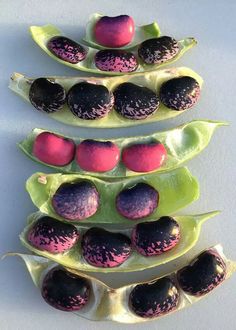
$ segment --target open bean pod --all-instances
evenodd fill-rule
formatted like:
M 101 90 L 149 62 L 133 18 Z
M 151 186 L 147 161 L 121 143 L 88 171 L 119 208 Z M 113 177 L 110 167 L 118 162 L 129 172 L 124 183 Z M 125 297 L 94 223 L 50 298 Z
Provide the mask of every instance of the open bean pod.
M 114 75 L 121 75 L 125 72 L 103 71 L 99 69 L 95 66 L 95 56 L 98 50 L 90 47 L 84 47 L 84 50 L 86 53 L 85 59 L 77 63 L 71 63 L 55 56 L 48 48 L 48 44 L 51 39 L 57 37 L 64 37 L 63 32 L 53 25 L 50 24 L 42 26 L 30 26 L 30 32 L 33 39 L 46 53 L 48 55 L 60 63 L 78 70 L 93 73 L 99 74 Z M 193 38 L 186 38 L 179 41 L 178 42 L 179 51 L 177 55 L 170 60 L 161 64 L 146 64 L 137 56 L 138 46 L 132 48 L 132 52 L 129 53 L 128 57 L 132 56 L 134 59 L 136 56 L 137 69 L 130 73 L 137 73 L 151 71 L 155 70 L 167 64 L 172 63 L 178 60 L 182 55 L 196 44 L 196 40 Z M 154 26 L 154 32 L 156 35 L 157 31 L 156 30 L 157 26 Z M 80 46 L 82 45 L 76 44 Z
M 26 254 L 13 253 L 7 254 L 21 257 L 24 261 L 34 283 L 39 289 L 45 301 L 55 308 L 66 311 L 72 311 L 78 315 L 87 319 L 99 321 L 111 320 L 122 323 L 138 323 L 157 319 L 160 317 L 182 309 L 191 305 L 199 300 L 231 276 L 236 270 L 236 263 L 227 259 L 224 255 L 221 245 L 217 245 L 204 251 L 185 267 L 175 272 L 166 275 L 146 282 L 130 284 L 116 289 L 109 287 L 102 282 L 92 277 L 68 268 L 65 269 L 51 261 L 45 258 Z
M 27 226 L 21 234 L 20 239 L 24 246 L 35 254 L 45 257 L 58 263 L 65 267 L 71 268 L 79 271 L 100 272 L 106 273 L 115 272 L 128 272 L 139 271 L 161 265 L 171 261 L 187 253 L 196 243 L 199 237 L 202 224 L 207 220 L 217 215 L 218 211 L 197 215 L 167 217 L 163 217 L 150 225 L 145 224 L 141 229 L 139 225 L 133 229 L 114 229 L 109 226 L 105 227 L 106 231 L 96 226 L 91 228 L 80 225 L 74 226 L 65 224 L 61 226 L 58 221 L 47 217 L 43 214 L 39 212 L 29 215 Z
M 150 135 L 134 137 L 130 137 L 106 140 L 87 140 L 79 138 L 72 138 L 60 135 L 51 131 L 35 128 L 19 145 L 20 149 L 28 156 L 35 161 L 51 167 L 66 173 L 78 173 L 108 178 L 129 177 L 146 173 L 139 170 L 135 171 L 127 167 L 135 166 L 139 165 L 139 168 L 147 168 L 146 172 L 163 172 L 175 169 L 194 157 L 207 147 L 215 130 L 226 123 L 218 121 L 201 120 L 197 120 L 182 125 L 176 128 L 170 130 L 154 133 Z M 161 143 L 164 147 L 164 150 L 156 150 Z M 101 160 L 107 163 L 102 167 Z M 129 149 L 136 145 L 137 149 Z M 107 171 L 108 167 L 115 166 L 111 169 Z M 93 149 L 97 147 L 97 154 Z M 140 148 L 142 152 L 140 156 L 139 152 Z M 57 142 L 59 147 L 54 146 Z M 86 169 L 90 167 L 90 172 Z M 143 148 L 147 145 L 147 149 Z M 165 158 L 162 163 L 163 156 Z M 98 164 L 96 172 L 96 164 Z M 146 163 L 148 158 L 148 165 Z
M 35 173 L 26 181 L 26 188 L 29 193 L 33 203 L 42 212 L 54 218 L 64 221 L 83 221 L 83 223 L 97 223 L 125 224 L 132 226 L 131 218 L 137 222 L 149 220 L 152 221 L 163 215 L 171 214 L 184 207 L 195 200 L 199 198 L 199 188 L 197 180 L 193 177 L 187 168 L 179 168 L 171 172 L 162 173 L 158 175 L 153 174 L 141 177 L 119 180 L 111 182 L 107 180 L 103 180 L 93 177 L 76 174 L 55 174 Z
M 153 23 L 146 25 L 139 26 L 135 26 L 134 36 L 133 37 L 132 41 L 128 44 L 124 46 L 120 47 L 113 47 L 111 48 L 118 49 L 131 49 L 135 47 L 139 44 L 147 39 L 159 37 L 161 33 L 160 29 L 157 23 L 153 21 Z M 98 49 L 105 49 L 106 47 L 98 43 L 97 42 L 94 36 L 94 29 L 96 24 L 104 15 L 97 13 L 93 13 L 89 18 L 89 20 L 86 27 L 86 33 L 84 37 L 83 36 L 83 41 L 89 46 Z
M 111 93 L 120 85 L 124 83 L 130 83 L 141 86 L 146 87 L 156 93 L 159 93 L 160 88 L 163 84 L 171 79 L 186 76 L 194 78 L 201 88 L 203 82 L 202 78 L 196 73 L 190 69 L 185 67 L 180 67 L 151 72 L 145 74 L 141 73 L 136 75 L 125 75 L 121 77 L 92 78 L 84 77 L 52 77 L 46 78 L 51 82 L 58 84 L 68 93 L 72 86 L 82 82 L 86 82 L 98 85 L 104 85 Z M 120 115 L 114 108 L 114 107 L 102 118 L 90 120 L 82 119 L 72 113 L 66 104 L 58 111 L 46 113 L 52 118 L 65 124 L 76 126 L 103 128 L 126 127 L 159 121 L 172 118 L 177 116 L 188 110 L 178 111 L 171 109 L 161 103 L 158 110 L 144 119 L 130 119 Z M 34 79 L 26 77 L 19 73 L 14 73 L 11 77 L 9 88 L 24 99 L 29 102 L 29 92 Z

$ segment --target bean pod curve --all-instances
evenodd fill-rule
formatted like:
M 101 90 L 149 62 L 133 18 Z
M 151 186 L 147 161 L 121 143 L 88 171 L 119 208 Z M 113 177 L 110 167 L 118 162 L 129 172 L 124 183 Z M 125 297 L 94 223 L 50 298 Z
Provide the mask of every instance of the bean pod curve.
M 39 78 L 35 79 L 26 77 L 19 73 L 15 73 L 11 76 L 9 88 L 28 102 L 29 102 L 39 111 L 46 114 L 52 118 L 63 123 L 74 126 L 104 128 L 127 127 L 169 119 L 180 115 L 195 105 L 199 98 L 201 88 L 203 81 L 199 75 L 190 69 L 185 67 L 179 67 L 150 72 L 145 74 L 141 73 L 136 75 L 125 75 L 121 77 L 109 77 L 103 78 L 87 77 L 83 78 L 79 77 L 57 77 Z
M 45 258 L 31 255 L 12 253 L 7 255 L 19 256 L 23 259 L 34 283 L 39 289 L 44 300 L 53 307 L 60 310 L 70 312 L 72 311 L 79 316 L 92 320 L 101 321 L 110 320 L 122 323 L 138 323 L 157 319 L 162 316 L 178 311 L 191 305 L 207 295 L 232 275 L 236 270 L 236 263 L 226 258 L 221 245 L 208 248 L 197 256 L 186 266 L 162 277 L 153 278 L 152 280 L 128 285 L 116 289 L 109 287 L 102 282 L 92 277 L 68 268 L 64 268 Z
M 55 133 L 51 131 L 35 128 L 19 145 L 20 149 L 28 156 L 35 161 L 46 165 L 63 172 L 68 173 L 78 173 L 100 177 L 113 178 L 137 176 L 141 174 L 158 172 L 158 173 L 172 170 L 182 165 L 205 149 L 210 141 L 215 130 L 219 127 L 228 124 L 224 122 L 204 120 L 197 120 L 182 125 L 176 128 L 165 131 L 154 133 L 150 135 L 134 137 L 127 137 L 107 140 L 72 138 Z
M 90 47 L 84 46 L 67 37 L 54 25 L 49 24 L 42 26 L 31 26 L 30 29 L 31 36 L 38 46 L 49 56 L 60 63 L 78 70 L 91 73 L 111 75 L 121 75 L 128 72 L 135 73 L 152 71 L 162 66 L 178 60 L 183 54 L 197 44 L 196 40 L 191 37 L 176 41 L 178 48 L 178 52 L 172 58 L 164 60 L 162 63 L 154 64 L 146 64 L 139 56 L 138 52 L 140 44 L 133 47 L 132 50 L 112 49 L 108 49 L 98 50 Z M 146 29 L 155 37 L 160 34 L 158 25 L 154 23 Z M 79 51 L 85 54 L 82 58 L 72 62 L 70 57 L 74 58 L 73 54 Z M 68 48 L 72 48 L 70 53 L 68 56 Z
M 20 235 L 20 239 L 23 245 L 33 253 L 45 257 L 58 263 L 65 267 L 83 271 L 108 273 L 113 272 L 128 272 L 139 271 L 161 265 L 171 261 L 185 254 L 196 244 L 200 234 L 202 224 L 209 219 L 217 215 L 219 211 L 215 211 L 198 215 L 173 216 L 175 217 L 164 216 L 152 222 L 145 222 L 136 225 L 132 228 L 120 229 L 100 227 L 96 224 L 92 227 L 63 223 L 38 212 L 29 216 L 26 227 Z
M 183 167 L 175 170 L 157 175 L 153 174 L 136 178 L 122 179 L 114 181 L 103 180 L 93 177 L 76 174 L 63 174 L 59 173 L 55 174 L 35 173 L 26 181 L 26 188 L 30 196 L 32 201 L 40 211 L 54 218 L 64 221 L 90 223 L 96 224 L 101 223 L 124 224 L 132 226 L 133 222 L 140 222 L 148 220 L 155 220 L 161 216 L 173 213 L 199 198 L 199 186 L 197 181 L 191 174 L 188 169 Z

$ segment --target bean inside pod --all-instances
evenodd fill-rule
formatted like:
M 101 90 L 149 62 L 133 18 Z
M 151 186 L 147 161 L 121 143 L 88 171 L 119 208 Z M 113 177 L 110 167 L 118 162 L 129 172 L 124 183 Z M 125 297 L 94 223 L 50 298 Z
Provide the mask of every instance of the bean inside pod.
M 149 38 L 156 37 L 160 36 L 160 29 L 157 23 L 155 22 L 145 25 L 140 26 L 135 24 L 133 17 L 126 15 L 121 15 L 113 17 L 109 17 L 98 13 L 94 13 L 89 17 L 89 21 L 86 25 L 86 33 L 83 40 L 86 44 L 94 48 L 99 49 L 113 48 L 124 49 L 131 49 L 139 44 L 145 40 Z M 117 28 L 119 29 L 117 34 Z
M 105 49 L 99 51 L 90 47 L 84 48 L 82 54 L 86 53 L 85 59 L 77 63 L 71 63 L 71 56 L 65 56 L 58 58 L 58 50 L 56 54 L 54 48 L 50 47 L 53 39 L 54 44 L 59 38 L 67 41 L 65 44 L 72 48 L 73 55 L 75 51 L 74 49 L 78 49 L 80 45 L 74 41 L 69 42 L 70 39 L 65 36 L 57 27 L 49 24 L 44 26 L 30 26 L 30 32 L 35 42 L 51 57 L 61 63 L 79 70 L 94 73 L 105 73 L 113 75 L 120 75 L 128 70 L 128 72 L 145 72 L 154 70 L 165 64 L 178 60 L 182 55 L 196 44 L 196 40 L 193 38 L 186 38 L 177 42 L 178 44 L 178 53 L 171 58 L 163 56 L 163 62 L 156 64 L 146 64 L 139 58 L 138 49 L 140 45 L 136 45 L 132 50 L 125 50 L 109 49 L 109 56 L 105 58 L 102 62 L 100 61 L 101 66 L 99 65 L 97 60 L 98 54 L 100 59 L 100 52 L 108 51 Z M 152 34 L 156 37 L 158 28 L 155 24 L 148 29 L 154 30 Z M 68 51 L 63 44 L 63 48 L 61 51 L 63 54 Z M 117 51 L 122 53 L 124 55 L 117 57 Z M 137 62 L 134 66 L 134 61 Z M 122 61 L 122 66 L 119 65 Z M 113 62 L 113 67 L 110 66 Z
M 82 111 L 84 104 L 77 101 L 76 95 L 69 96 L 69 106 L 65 104 L 62 110 L 47 114 L 57 120 L 70 125 L 101 128 L 106 127 L 125 127 L 163 120 L 175 117 L 183 113 L 175 109 L 169 108 L 159 101 L 160 87 L 169 81 L 179 82 L 174 78 L 185 77 L 193 78 L 199 88 L 202 86 L 202 78 L 189 68 L 182 68 L 172 68 L 143 74 L 141 73 L 133 76 L 127 75 L 122 77 L 92 78 L 82 78 L 74 77 L 66 78 L 52 77 L 44 79 L 58 84 L 63 87 L 68 96 L 74 88 L 83 85 L 96 90 L 96 95 L 100 95 L 93 100 L 93 104 L 88 105 L 87 111 Z M 10 88 L 19 95 L 28 101 L 31 85 L 35 80 L 16 73 L 11 76 Z M 183 91 L 181 98 L 180 110 L 183 109 L 183 101 L 187 104 L 186 110 L 190 104 L 190 98 L 193 105 L 198 98 L 199 93 L 195 94 L 195 99 L 190 95 L 195 86 L 185 91 L 184 84 L 181 84 Z M 136 102 L 132 103 L 133 99 L 129 97 L 124 102 L 124 98 L 127 93 L 127 86 L 129 91 L 135 87 L 136 93 Z M 85 99 L 90 100 L 91 96 L 89 91 L 86 87 L 86 95 Z M 171 99 L 173 104 L 176 94 L 172 89 Z M 102 98 L 100 94 L 102 88 Z M 116 102 L 114 96 L 114 95 L 116 95 Z
M 89 228 L 82 224 L 78 225 L 69 223 L 65 223 L 44 215 L 40 211 L 29 216 L 26 226 L 20 236 L 21 241 L 25 247 L 34 253 L 42 256 L 59 263 L 65 267 L 83 271 L 110 273 L 111 272 L 125 272 L 138 271 L 164 264 L 181 256 L 191 249 L 196 243 L 199 237 L 201 231 L 201 227 L 204 222 L 212 217 L 216 216 L 219 213 L 216 211 L 198 215 L 163 217 L 152 222 L 146 222 L 136 225 L 132 228 L 115 228 L 110 226 L 100 227 L 96 224 Z
M 195 156 L 200 152 L 206 148 L 217 128 L 228 124 L 223 122 L 204 120 L 203 121 L 197 120 L 182 125 L 170 130 L 155 133 L 146 136 L 132 137 L 107 140 L 94 140 L 63 136 L 57 133 L 36 128 L 19 144 L 20 149 L 33 160 L 67 173 L 81 173 L 103 177 L 128 177 L 151 172 L 163 172 L 174 169 Z
M 135 178 L 117 180 L 113 182 L 83 175 L 75 174 L 52 174 L 36 173 L 27 180 L 26 187 L 34 204 L 44 213 L 52 217 L 60 220 L 76 222 L 83 221 L 83 223 L 125 223 L 131 225 L 131 221 L 136 222 L 155 220 L 161 216 L 175 212 L 198 198 L 199 194 L 199 189 L 197 181 L 190 173 L 187 168 L 178 168 L 178 169 L 158 175 L 153 174 Z M 126 200 L 126 193 L 127 189 L 133 195 Z M 136 205 L 136 209 L 132 208 Z
M 123 323 L 135 323 L 149 321 L 182 309 L 196 302 L 209 292 L 215 289 L 218 285 L 222 283 L 236 271 L 236 266 L 235 262 L 229 260 L 224 256 L 221 245 L 218 245 L 207 249 L 197 256 L 184 268 L 164 276 L 140 283 L 135 283 L 116 289 L 109 287 L 100 281 L 92 277 L 68 268 L 63 268 L 45 258 L 31 255 L 17 254 L 9 254 L 20 256 L 24 261 L 36 286 L 40 289 L 46 302 L 55 308 L 60 309 L 66 305 L 67 310 L 74 310 L 77 315 L 92 320 L 111 320 Z M 183 290 L 182 285 L 179 281 L 179 274 L 185 272 L 186 267 L 190 267 L 194 264 L 198 264 L 199 269 L 198 274 L 203 280 L 202 289 L 208 287 L 211 280 L 211 290 L 200 295 L 189 293 Z M 53 274 L 58 274 L 60 271 L 60 276 L 66 279 L 65 287 L 62 292 L 62 282 L 54 280 Z M 207 270 L 201 274 L 201 268 L 200 264 L 202 259 L 207 260 L 206 256 L 211 256 L 206 264 Z M 191 284 L 193 290 L 196 284 L 199 287 L 197 283 L 196 270 L 194 280 Z M 73 299 L 68 300 L 68 291 Z M 63 303 L 58 305 L 58 296 Z M 48 287 L 47 295 L 43 294 Z M 210 267 L 214 264 L 219 267 Z M 216 282 L 215 280 L 221 278 Z

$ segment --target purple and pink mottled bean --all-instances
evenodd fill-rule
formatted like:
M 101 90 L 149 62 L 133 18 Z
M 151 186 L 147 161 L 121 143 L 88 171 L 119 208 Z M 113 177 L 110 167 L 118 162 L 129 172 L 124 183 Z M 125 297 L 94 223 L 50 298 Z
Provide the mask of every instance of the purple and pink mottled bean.
M 73 247 L 77 242 L 79 238 L 79 234 L 75 226 L 69 224 L 63 223 L 52 218 L 47 216 L 44 216 L 37 221 L 31 228 L 28 233 L 27 236 L 29 243 L 38 249 L 43 251 L 47 251 L 54 254 L 61 253 L 67 251 Z
M 154 212 L 158 205 L 159 201 L 159 193 L 151 186 L 145 183 L 139 183 L 134 186 L 123 190 L 119 193 L 116 199 L 116 207 L 118 212 L 123 216 L 129 219 L 133 220 L 140 219 L 146 217 L 150 215 Z
M 65 219 L 73 221 L 86 219 L 96 213 L 99 206 L 99 194 L 96 188 L 93 184 L 88 181 L 82 181 L 71 183 L 65 183 L 60 186 L 55 193 L 52 198 L 52 205 L 56 213 Z
M 123 263 L 129 258 L 131 251 L 131 241 L 126 235 L 119 233 L 113 233 L 103 229 L 94 227 L 90 229 L 83 235 L 81 244 L 83 256 L 88 263 L 96 267 L 110 268 L 119 266 Z
M 107 50 L 102 50 L 97 52 L 95 55 L 94 61 L 97 68 L 102 71 L 123 72 L 131 72 L 135 71 L 138 67 L 138 62 L 134 54 L 133 53 L 122 50 L 110 49 L 105 49 Z
M 159 220 L 151 222 L 144 222 L 136 225 L 133 230 L 131 235 L 133 244 L 137 251 L 141 254 L 148 257 L 150 256 L 159 255 L 172 249 L 177 245 L 180 239 L 180 227 L 178 223 L 172 218 L 167 216 L 162 216 Z
M 49 40 L 47 44 L 47 48 L 57 57 L 62 60 L 69 63 L 76 64 L 84 60 L 87 54 L 87 50 L 82 46 L 74 41 L 66 37 L 62 36 L 55 36 Z

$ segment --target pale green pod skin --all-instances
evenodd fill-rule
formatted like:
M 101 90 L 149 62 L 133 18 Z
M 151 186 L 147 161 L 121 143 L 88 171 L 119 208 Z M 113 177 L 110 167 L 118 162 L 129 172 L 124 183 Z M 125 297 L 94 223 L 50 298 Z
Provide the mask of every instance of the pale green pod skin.
M 200 88 L 202 87 L 203 81 L 201 77 L 197 73 L 190 69 L 185 67 L 181 67 L 177 68 L 173 68 L 134 75 L 124 75 L 121 77 L 108 77 L 104 78 L 92 77 L 46 77 L 51 80 L 63 86 L 67 93 L 74 84 L 86 81 L 86 82 L 103 85 L 108 88 L 108 90 L 112 91 L 119 85 L 126 82 L 130 82 L 150 89 L 156 93 L 158 93 L 161 86 L 164 82 L 170 79 L 182 76 L 192 76 L 199 84 Z M 134 120 L 125 118 L 120 115 L 113 109 L 104 118 L 93 120 L 87 120 L 81 119 L 72 114 L 67 105 L 64 106 L 60 111 L 48 114 L 48 116 L 58 121 L 68 125 L 85 127 L 106 128 L 126 127 L 139 125 L 163 120 L 172 118 L 182 114 L 186 111 L 191 110 L 177 111 L 168 108 L 161 103 L 158 110 L 151 115 L 151 116 L 141 120 Z M 9 88 L 28 102 L 29 102 L 29 92 L 31 84 L 34 80 L 33 78 L 29 78 L 19 73 L 13 73 L 10 79 Z
M 207 220 L 219 214 L 219 211 L 214 211 L 204 214 L 180 216 L 174 216 L 174 218 L 180 226 L 180 240 L 174 248 L 160 255 L 150 257 L 146 257 L 140 254 L 134 249 L 133 249 L 129 258 L 124 263 L 117 267 L 111 268 L 102 268 L 93 266 L 87 263 L 83 257 L 80 243 L 82 236 L 88 228 L 82 225 L 76 226 L 80 236 L 80 238 L 76 245 L 69 250 L 63 253 L 55 254 L 40 250 L 31 245 L 28 241 L 27 238 L 28 233 L 34 224 L 44 215 L 39 212 L 31 214 L 28 219 L 26 227 L 20 235 L 20 239 L 23 245 L 33 253 L 47 258 L 60 264 L 65 267 L 80 271 L 97 272 L 107 273 L 116 272 L 128 272 L 139 271 L 161 265 L 169 262 L 185 254 L 196 244 L 200 234 L 202 224 Z M 108 226 L 109 231 L 121 233 L 127 236 L 131 237 L 132 228 L 126 229 L 122 228 L 118 229 Z
M 140 323 L 158 319 L 162 316 L 151 318 L 153 319 L 140 317 L 133 313 L 128 303 L 129 295 L 133 288 L 138 284 L 150 283 L 162 277 L 160 277 L 157 277 L 144 282 L 128 284 L 128 285 L 118 288 L 113 288 L 109 287 L 104 283 L 91 276 L 85 274 L 71 269 L 67 269 L 68 271 L 84 278 L 90 281 L 91 289 L 91 294 L 90 299 L 87 305 L 79 311 L 74 313 L 78 316 L 95 321 L 113 321 L 121 323 Z M 54 262 L 42 257 L 31 255 L 16 253 L 8 253 L 7 256 L 18 256 L 23 259 L 34 283 L 39 290 L 40 288 L 44 277 L 50 269 L 58 265 Z M 210 295 L 210 293 L 200 297 L 192 296 L 188 295 L 179 288 L 178 289 L 180 295 L 178 304 L 176 309 L 169 313 L 165 314 L 165 316 L 169 315 L 174 312 L 190 306 L 204 297 Z M 216 246 L 208 248 L 215 251 L 222 257 L 226 266 L 226 279 L 232 276 L 233 273 L 236 272 L 236 262 L 227 259 L 223 253 L 223 249 L 221 245 L 216 245 Z M 163 277 L 168 276 L 175 282 L 177 281 L 176 276 L 177 271 L 172 272 L 174 273 L 167 274 Z
M 147 39 L 156 38 L 160 37 L 161 33 L 160 28 L 157 23 L 158 22 L 154 22 L 147 25 L 137 26 L 135 26 L 135 33 L 132 41 L 128 44 L 122 47 L 117 48 L 113 47 L 111 48 L 114 49 L 120 49 L 127 50 L 131 49 L 135 47 Z M 106 15 L 95 13 L 89 17 L 89 20 L 86 26 L 86 33 L 82 40 L 89 46 L 98 49 L 106 49 L 109 47 L 106 47 L 97 43 L 94 37 L 94 29 L 95 25 L 99 19 Z
M 199 198 L 199 186 L 197 181 L 187 168 L 183 167 L 175 170 L 157 175 L 153 174 L 140 177 L 126 179 L 122 179 L 114 181 L 102 180 L 94 177 L 76 174 L 63 174 L 59 173 L 55 174 L 35 173 L 26 181 L 26 188 L 35 206 L 43 213 L 62 221 L 69 221 L 56 214 L 51 203 L 53 196 L 59 187 L 64 183 L 69 183 L 87 180 L 91 182 L 95 185 L 100 197 L 100 202 L 97 212 L 92 216 L 86 219 L 78 221 L 79 222 L 94 224 L 104 223 L 117 224 L 125 224 L 130 227 L 137 223 L 147 221 L 153 221 L 167 214 L 172 214 L 191 203 Z M 142 219 L 132 220 L 127 219 L 117 212 L 115 203 L 118 193 L 122 190 L 131 187 L 140 182 L 148 184 L 158 191 L 159 195 L 159 204 L 152 214 Z M 76 221 L 70 221 L 70 223 L 76 223 Z
M 95 74 L 116 75 L 123 75 L 125 72 L 116 72 L 102 71 L 96 68 L 94 60 L 95 55 L 98 50 L 87 46 L 87 54 L 86 58 L 82 61 L 76 64 L 72 64 L 58 58 L 47 48 L 47 44 L 50 39 L 56 36 L 64 36 L 63 32 L 53 25 L 49 24 L 42 26 L 31 26 L 29 30 L 33 39 L 40 48 L 48 55 L 52 58 L 60 63 L 75 69 Z M 139 64 L 137 70 L 129 74 L 152 71 L 171 63 L 177 61 L 186 52 L 198 43 L 194 38 L 189 37 L 178 41 L 180 50 L 176 56 L 171 60 L 161 64 L 152 64 L 154 65 L 145 64 L 137 55 L 138 45 L 129 50 L 135 55 L 137 59 Z M 153 24 L 149 29 L 150 34 L 157 34 L 158 25 Z
M 134 144 L 145 144 L 156 142 L 158 141 L 164 145 L 167 151 L 167 157 L 163 165 L 156 170 L 148 173 L 157 173 L 169 171 L 175 169 L 196 156 L 207 147 L 215 130 L 221 126 L 228 125 L 224 122 L 205 120 L 197 120 L 182 125 L 176 128 L 144 136 L 117 138 L 119 139 L 108 139 L 112 142 L 117 145 L 120 150 L 120 155 L 125 148 Z M 33 147 L 36 137 L 43 132 L 50 132 L 65 138 L 72 139 L 77 145 L 83 141 L 84 139 L 73 137 L 64 136 L 51 131 L 35 128 L 23 141 L 18 144 L 19 148 L 29 157 L 33 160 L 37 162 L 53 168 L 64 173 L 79 173 L 99 177 L 109 178 L 130 177 L 140 175 L 146 173 L 135 172 L 125 167 L 121 159 L 116 167 L 110 171 L 104 172 L 88 172 L 81 169 L 75 159 L 69 164 L 65 166 L 56 166 L 45 163 L 36 158 L 33 154 Z M 103 139 L 96 139 L 96 141 L 108 141 Z

